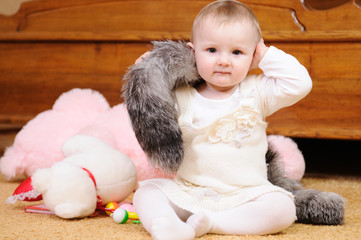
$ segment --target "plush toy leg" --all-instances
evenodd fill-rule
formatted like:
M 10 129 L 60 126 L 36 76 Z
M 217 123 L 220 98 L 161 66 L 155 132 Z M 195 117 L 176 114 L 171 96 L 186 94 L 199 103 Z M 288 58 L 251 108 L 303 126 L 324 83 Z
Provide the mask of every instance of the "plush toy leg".
M 298 181 L 286 177 L 282 164 L 282 160 L 273 149 L 272 145 L 269 145 L 269 148 L 266 157 L 268 165 L 268 181 L 293 193 L 295 199 L 297 219 L 298 218 L 297 222 L 310 224 L 331 225 L 336 225 L 343 224 L 344 220 L 344 206 L 345 202 L 342 196 L 335 193 L 323 192 L 312 189 L 304 189 Z
M 95 203 L 93 208 L 90 208 L 87 204 L 83 204 L 76 202 L 70 202 L 66 203 L 62 203 L 57 205 L 54 209 L 55 214 L 60 217 L 65 219 L 78 218 L 86 217 L 90 215 L 95 211 L 96 206 Z

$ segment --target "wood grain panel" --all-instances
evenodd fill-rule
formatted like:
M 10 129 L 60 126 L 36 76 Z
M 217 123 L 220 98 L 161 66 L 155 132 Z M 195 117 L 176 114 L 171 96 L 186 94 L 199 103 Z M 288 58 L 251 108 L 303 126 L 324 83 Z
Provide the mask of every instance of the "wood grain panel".
M 149 1 L 143 0 L 125 0 L 121 1 L 109 0 L 80 0 L 76 1 L 64 0 L 46 0 L 46 1 L 25 2 L 17 14 L 9 17 L 0 16 L 0 40 L 41 40 L 92 41 L 96 40 L 111 41 L 142 41 L 157 40 L 166 38 L 173 39 L 188 39 L 194 17 L 202 7 L 213 1 L 184 0 L 180 1 L 168 0 Z M 253 9 L 259 19 L 265 40 L 282 41 L 346 41 L 361 40 L 361 10 L 351 3 L 326 11 L 309 11 L 304 9 L 299 1 L 260 0 L 248 1 L 242 1 Z
M 134 60 L 150 46 L 147 44 L 93 43 L 80 43 L 76 44 L 64 43 L 4 43 L 0 45 L 0 51 L 3 55 L 0 59 L 0 122 L 7 122 L 11 123 L 24 121 L 35 114 L 50 108 L 60 94 L 73 88 L 90 88 L 100 91 L 112 105 L 119 103 L 120 99 L 121 79 L 128 66 L 134 63 Z M 21 120 L 22 115 L 26 119 Z
M 310 137 L 327 138 L 350 139 L 361 139 L 361 70 L 360 66 L 361 58 L 361 43 L 340 43 L 336 44 L 328 43 L 317 43 L 300 46 L 296 46 L 291 44 L 279 44 L 274 44 L 297 57 L 308 69 L 313 80 L 313 88 L 310 94 L 294 106 L 281 110 L 269 118 L 269 132 L 283 134 L 296 137 Z
M 61 93 L 76 87 L 85 88 L 90 88 L 100 91 L 112 105 L 121 103 L 120 97 L 121 79 L 127 68 L 142 53 L 151 47 L 147 44 L 126 43 L 8 43 L 0 45 L 0 51 L 3 55 L 0 59 L 0 103 L 0 122 L 4 124 L 22 124 L 38 113 L 50 108 L 55 100 Z M 269 118 L 269 132 L 298 137 L 312 137 L 354 139 L 361 139 L 361 81 L 360 54 L 354 54 L 361 52 L 361 43 L 338 43 L 337 45 L 329 43 L 270 43 L 295 56 L 309 71 L 313 80 L 314 87 L 310 95 L 294 106 L 282 110 Z

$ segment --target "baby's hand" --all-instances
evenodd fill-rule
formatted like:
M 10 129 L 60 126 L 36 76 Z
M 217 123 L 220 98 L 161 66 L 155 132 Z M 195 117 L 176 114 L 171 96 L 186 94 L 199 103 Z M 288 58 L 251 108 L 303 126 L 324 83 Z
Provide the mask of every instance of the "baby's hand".
M 264 43 L 264 41 L 262 38 L 257 45 L 255 51 L 252 62 L 251 67 L 251 69 L 255 69 L 259 67 L 258 66 L 260 62 L 265 54 L 267 52 L 268 48 Z
M 148 51 L 146 52 L 139 57 L 135 62 L 135 64 L 136 64 L 144 60 L 150 53 L 150 51 Z

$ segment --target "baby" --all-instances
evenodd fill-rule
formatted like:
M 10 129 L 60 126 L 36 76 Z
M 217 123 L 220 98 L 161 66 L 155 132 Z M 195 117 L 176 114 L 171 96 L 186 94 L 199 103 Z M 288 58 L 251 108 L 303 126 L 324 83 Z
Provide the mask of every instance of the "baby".
M 280 109 L 292 105 L 307 95 L 312 87 L 312 82 L 306 69 L 293 57 L 274 47 L 268 47 L 264 44 L 258 22 L 252 11 L 240 2 L 231 0 L 220 0 L 210 4 L 200 11 L 194 22 L 189 46 L 194 52 L 198 73 L 204 81 L 195 87 L 186 86 L 176 89 L 177 108 L 179 111 L 178 122 L 181 128 L 184 142 L 184 159 L 174 179 L 151 179 L 141 182 L 133 200 L 135 209 L 143 225 L 153 238 L 163 240 L 175 239 L 182 240 L 193 239 L 208 233 L 243 235 L 255 234 L 259 235 L 277 233 L 290 226 L 296 220 L 296 210 L 292 194 L 270 183 L 267 179 L 267 168 L 265 158 L 267 147 L 265 118 Z M 248 75 L 249 70 L 258 67 L 264 71 L 261 75 Z

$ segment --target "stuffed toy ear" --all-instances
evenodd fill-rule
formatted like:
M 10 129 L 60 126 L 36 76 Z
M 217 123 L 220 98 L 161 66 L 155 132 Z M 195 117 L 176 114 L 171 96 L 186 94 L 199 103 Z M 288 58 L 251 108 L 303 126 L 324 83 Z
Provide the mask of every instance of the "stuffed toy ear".
M 176 87 L 187 84 L 193 84 L 199 80 L 199 76 L 195 66 L 195 61 L 193 53 L 184 42 L 163 41 L 161 42 L 153 42 L 154 48 L 146 59 L 130 68 L 124 78 L 126 82 L 123 89 L 123 96 L 125 100 L 134 131 L 140 145 L 147 155 L 150 162 L 154 167 L 158 167 L 169 173 L 175 172 L 179 167 L 183 159 L 183 143 L 182 134 L 177 121 L 177 112 L 175 107 L 176 103 L 173 95 L 173 91 Z
M 42 194 L 33 189 L 32 183 L 32 179 L 33 178 L 29 177 L 25 180 L 17 187 L 12 196 L 7 199 L 6 203 L 9 204 L 13 204 L 17 201 L 37 201 L 42 200 Z

